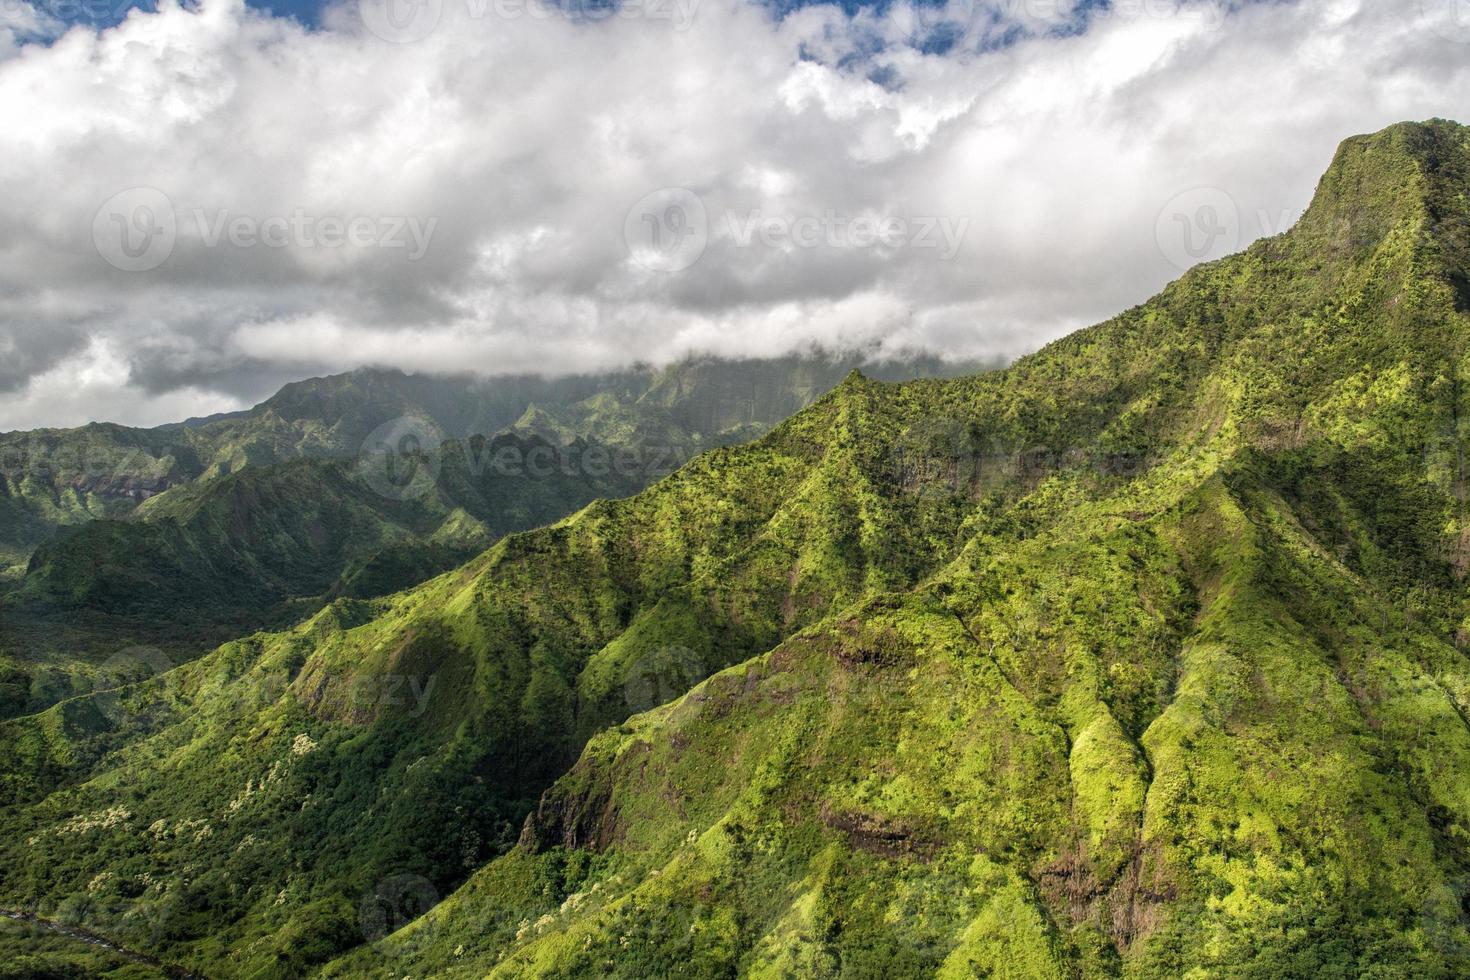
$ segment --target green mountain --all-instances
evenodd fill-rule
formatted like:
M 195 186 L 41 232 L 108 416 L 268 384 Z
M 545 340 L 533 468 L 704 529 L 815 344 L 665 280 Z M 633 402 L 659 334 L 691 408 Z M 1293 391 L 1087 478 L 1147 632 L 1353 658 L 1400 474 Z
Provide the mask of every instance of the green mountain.
M 79 429 L 0 433 L 0 578 L 22 574 L 34 549 L 64 527 L 128 515 L 155 495 L 190 482 L 307 457 L 355 459 L 376 429 L 399 418 L 418 419 L 440 440 L 490 436 L 512 429 L 535 406 L 559 419 L 557 430 L 567 443 L 579 438 L 617 445 L 660 443 L 678 461 L 702 449 L 757 436 L 833 387 L 845 373 L 866 360 L 862 355 L 831 356 L 817 351 L 807 356 L 742 361 L 690 358 L 662 369 L 640 368 L 606 374 L 550 378 L 530 376 L 444 378 L 370 369 L 291 384 L 249 411 L 145 429 L 96 422 Z M 901 379 L 962 374 L 967 366 L 920 357 L 872 365 L 875 376 Z
M 208 976 L 804 976 L 1459 977 L 1470 963 L 1470 641 L 1463 376 L 1470 372 L 1470 129 L 1433 121 L 1346 141 L 1295 229 L 1189 273 L 1151 301 L 988 376 L 886 385 L 857 375 L 755 443 L 708 452 L 631 499 L 595 503 L 549 528 L 508 536 L 461 568 L 391 597 L 337 600 L 295 629 L 243 638 L 163 675 L 0 725 L 0 905 L 80 924 Z
M 232 636 L 298 621 L 339 595 L 367 598 L 407 588 L 463 563 L 506 533 L 550 524 L 599 498 L 627 497 L 705 449 L 758 435 L 836 384 L 856 361 L 813 356 L 764 361 L 689 360 L 667 368 L 589 378 L 469 380 L 426 379 L 390 372 L 362 372 L 293 385 L 249 413 L 143 432 L 112 426 L 9 437 L 47 463 L 72 459 L 76 465 L 30 468 L 45 478 L 16 483 L 15 502 L 33 505 L 52 519 L 9 525 L 12 545 L 32 545 L 23 574 L 0 600 L 0 718 L 37 711 L 68 695 L 117 681 L 96 671 L 120 650 L 147 646 L 154 669 L 194 657 Z M 100 464 L 129 445 L 126 472 L 153 467 L 167 476 L 119 479 Z M 883 370 L 905 378 L 946 370 L 937 360 L 885 364 Z M 54 500 L 69 500 L 74 508 L 62 515 Z

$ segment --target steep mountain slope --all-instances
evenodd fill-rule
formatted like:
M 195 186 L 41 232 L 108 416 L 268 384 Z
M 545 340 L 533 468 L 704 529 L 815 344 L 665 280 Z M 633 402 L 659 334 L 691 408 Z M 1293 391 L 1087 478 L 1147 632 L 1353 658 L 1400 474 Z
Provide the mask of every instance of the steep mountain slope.
M 1437 122 L 1346 142 L 1297 230 L 1185 277 L 1154 302 L 1048 349 L 995 378 L 947 384 L 930 411 L 965 425 L 971 446 L 1022 446 L 1020 454 L 962 453 L 910 483 L 912 493 L 956 493 L 972 502 L 967 546 L 917 589 L 862 599 L 666 706 L 597 736 L 528 820 L 518 846 L 424 918 L 333 967 L 332 974 L 544 976 L 1463 976 L 1470 968 L 1470 662 L 1466 662 L 1464 400 L 1470 130 Z M 1031 470 L 1035 489 L 1008 507 L 990 505 L 986 472 Z
M 4 900 L 72 920 L 216 973 L 268 969 L 292 975 L 356 942 L 357 896 L 374 881 L 408 866 L 448 889 L 486 859 L 510 847 L 538 794 L 569 767 L 592 732 L 673 696 L 710 671 L 744 660 L 869 590 L 910 586 L 952 547 L 960 510 L 947 500 L 899 500 L 869 480 L 882 462 L 871 455 L 893 435 L 883 416 L 901 411 L 908 392 L 855 379 L 753 447 L 709 452 L 635 499 L 597 503 L 552 529 L 508 537 L 468 566 L 400 595 L 368 602 L 341 599 L 296 631 L 246 639 L 131 690 L 66 701 L 45 713 L 0 725 L 0 738 L 14 750 L 0 774 L 0 799 L 6 803 Z M 86 890 L 103 866 L 113 868 L 118 886 Z
M 508 537 L 462 568 L 394 597 L 336 602 L 294 631 L 246 638 L 165 675 L 0 725 L 0 904 L 91 927 L 211 975 L 298 976 L 324 963 L 327 975 L 661 976 L 1457 976 L 1470 967 L 1464 881 L 1470 881 L 1470 670 L 1463 577 L 1470 565 L 1461 458 L 1470 244 L 1470 130 L 1433 122 L 1344 143 L 1297 229 L 1187 275 L 1154 300 L 987 377 L 886 386 L 857 376 L 755 444 L 709 452 L 633 499 L 593 505 L 551 528 Z
M 416 584 L 465 561 L 506 533 L 552 523 L 597 498 L 629 496 L 704 449 L 756 435 L 837 383 L 842 364 L 815 356 L 750 362 L 688 361 L 663 370 L 556 380 L 513 378 L 490 381 L 427 379 L 386 372 L 363 372 L 293 385 L 250 413 L 144 432 L 95 425 L 71 434 L 22 434 L 39 464 L 25 468 L 30 505 L 59 493 L 75 507 L 51 522 L 0 524 L 38 547 L 8 597 L 0 597 L 0 718 L 37 711 L 66 696 L 185 659 L 243 632 L 299 621 L 336 595 L 371 597 Z M 155 459 L 163 476 L 121 480 L 103 464 L 120 450 L 106 440 L 138 440 L 116 472 L 130 473 Z M 938 361 L 893 362 L 884 369 L 905 377 L 944 369 Z M 118 519 L 89 521 L 46 542 L 56 523 L 110 515 Z M 138 651 L 120 671 L 97 675 L 122 651 Z M 163 444 L 164 439 L 193 440 L 187 453 Z M 464 435 L 506 429 L 499 437 Z
M 203 467 L 193 447 L 180 447 L 172 436 L 160 430 L 141 430 L 96 423 L 76 430 L 52 430 L 0 434 L 0 579 L 20 574 L 34 548 L 51 537 L 59 527 L 128 514 L 147 496 L 198 475 Z
M 184 973 L 154 963 L 145 956 L 102 944 L 107 941 L 80 930 L 41 924 L 0 914 L 0 980 L 72 980 L 81 976 L 94 980 L 165 980 L 179 977 Z

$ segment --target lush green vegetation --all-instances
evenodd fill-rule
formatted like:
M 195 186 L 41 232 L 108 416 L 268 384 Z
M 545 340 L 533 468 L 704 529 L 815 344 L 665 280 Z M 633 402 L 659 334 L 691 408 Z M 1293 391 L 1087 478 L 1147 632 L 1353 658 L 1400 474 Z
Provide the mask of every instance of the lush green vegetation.
M 593 504 L 549 528 L 508 536 L 463 566 L 394 596 L 338 599 L 292 630 L 251 635 L 158 677 L 0 724 L 0 903 L 91 928 L 217 976 L 801 976 L 1458 977 L 1470 972 L 1470 637 L 1466 446 L 1470 249 L 1470 129 L 1432 122 L 1347 141 L 1295 230 L 1188 274 L 1155 299 L 990 376 L 889 386 L 856 375 L 754 444 L 708 452 L 635 497 Z
M 0 916 L 0 980 L 74 980 L 79 977 L 98 978 L 105 980 L 161 980 L 185 972 L 179 970 L 169 971 L 138 956 L 103 947 L 96 942 L 35 924 Z
M 0 433 L 0 580 L 23 573 L 31 553 L 61 527 L 126 516 L 158 494 L 194 481 L 308 457 L 355 458 L 375 429 L 397 418 L 417 419 L 441 440 L 490 436 L 506 431 L 540 435 L 562 444 L 582 439 L 614 447 L 656 447 L 664 452 L 654 469 L 664 472 L 703 449 L 757 436 L 833 387 L 861 359 L 829 357 L 816 351 L 812 356 L 734 363 L 691 358 L 666 368 L 554 379 L 526 376 L 487 379 L 411 376 L 392 371 L 363 371 L 291 384 L 253 410 L 143 430 L 98 422 L 79 429 Z M 964 373 L 964 366 L 919 359 L 870 366 L 875 376 L 903 379 Z
M 143 431 L 96 425 L 77 431 L 0 435 L 0 459 L 19 475 L 0 490 L 19 515 L 0 512 L 0 552 L 8 540 L 26 558 L 25 573 L 0 600 L 0 718 L 38 711 L 64 697 L 118 681 L 109 665 L 119 652 L 147 648 L 153 668 L 193 658 L 231 637 L 297 622 L 337 596 L 375 597 L 417 584 L 467 561 L 506 533 L 547 525 L 598 499 L 631 495 L 704 449 L 756 436 L 837 383 L 846 369 L 841 362 L 815 357 L 728 364 L 691 360 L 663 370 L 551 381 L 527 378 L 447 382 L 383 372 L 362 372 L 290 386 L 249 414 Z M 396 419 L 411 420 L 385 457 L 373 429 Z M 884 370 L 903 375 L 939 371 L 938 362 L 889 363 Z

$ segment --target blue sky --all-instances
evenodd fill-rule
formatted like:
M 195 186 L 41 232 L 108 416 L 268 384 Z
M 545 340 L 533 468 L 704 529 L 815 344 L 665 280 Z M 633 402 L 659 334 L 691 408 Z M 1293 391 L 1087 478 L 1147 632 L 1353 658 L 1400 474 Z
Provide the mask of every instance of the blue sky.
M 126 1 L 116 4 L 104 3 L 98 0 L 55 0 L 49 4 L 42 5 L 54 11 L 58 20 L 106 26 L 117 22 L 131 9 L 154 10 L 153 0 Z M 269 12 L 277 16 L 290 17 L 308 26 L 319 26 L 327 0 L 246 0 L 248 6 Z M 837 0 L 836 4 L 850 14 L 865 9 L 877 12 L 883 11 L 899 0 Z M 833 0 L 773 0 L 767 5 L 780 15 L 819 2 L 827 3 Z M 1078 5 L 1079 12 L 1094 8 L 1106 8 L 1111 0 L 1083 0 Z M 914 0 L 921 6 L 942 6 L 942 0 Z

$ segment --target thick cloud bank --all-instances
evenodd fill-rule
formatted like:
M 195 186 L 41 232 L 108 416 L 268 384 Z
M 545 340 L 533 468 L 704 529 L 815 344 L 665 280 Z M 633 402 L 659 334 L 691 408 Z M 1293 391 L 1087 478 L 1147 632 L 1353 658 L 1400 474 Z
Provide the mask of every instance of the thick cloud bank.
M 329 9 L 319 30 L 252 12 L 235 0 L 204 0 L 196 10 L 169 5 L 104 31 L 60 30 L 51 16 L 12 1 L 0 21 L 0 430 L 108 418 L 144 424 L 241 405 L 291 377 L 372 364 L 412 370 L 563 373 L 704 351 L 772 355 L 811 343 L 933 349 L 963 356 L 1019 353 L 1143 299 L 1188 265 L 1284 229 L 1300 211 L 1339 139 L 1405 118 L 1470 117 L 1470 28 L 1455 2 L 1360 0 L 1255 4 L 1122 0 L 1088 13 L 1063 0 L 952 0 L 948 8 L 892 6 L 882 16 L 812 5 L 775 20 L 767 8 L 729 0 L 627 0 L 619 11 L 546 7 L 540 0 L 361 0 Z

